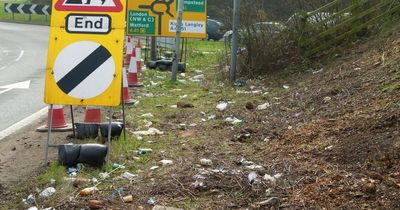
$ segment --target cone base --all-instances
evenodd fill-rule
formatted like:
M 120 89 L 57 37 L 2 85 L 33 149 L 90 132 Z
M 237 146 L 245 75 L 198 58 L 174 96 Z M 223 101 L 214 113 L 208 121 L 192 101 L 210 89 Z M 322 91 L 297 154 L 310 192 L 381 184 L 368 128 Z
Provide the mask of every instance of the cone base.
M 54 132 L 68 132 L 73 130 L 72 125 L 73 124 L 67 124 L 66 127 L 60 128 L 52 128 L 51 131 Z M 46 125 L 44 125 L 39 127 L 35 130 L 38 132 L 48 132 L 48 126 Z
M 130 99 L 126 101 L 121 101 L 121 103 L 124 103 L 126 105 L 132 105 L 136 103 L 137 101 L 133 99 Z
M 141 87 L 144 85 L 140 83 L 136 83 L 138 84 L 129 84 L 128 87 Z

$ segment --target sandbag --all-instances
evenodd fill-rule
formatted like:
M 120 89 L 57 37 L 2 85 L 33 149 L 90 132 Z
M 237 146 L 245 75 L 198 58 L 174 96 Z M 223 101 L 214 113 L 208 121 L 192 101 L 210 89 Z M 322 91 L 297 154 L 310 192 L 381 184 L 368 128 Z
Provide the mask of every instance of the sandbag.
M 99 144 L 82 144 L 81 147 L 79 156 L 77 160 L 77 163 L 82 163 L 87 164 L 94 167 L 101 167 L 105 162 L 105 158 L 107 154 L 108 149 L 107 146 L 106 146 Z
M 111 125 L 111 136 L 112 138 L 120 136 L 124 127 L 124 124 L 120 122 L 112 122 Z M 100 125 L 100 130 L 101 136 L 107 138 L 108 136 L 108 130 L 109 124 L 107 123 L 103 123 L 101 124 Z
M 60 164 L 65 166 L 72 167 L 80 163 L 86 164 L 90 166 L 97 167 L 101 167 L 105 163 L 105 159 L 108 151 L 108 147 L 100 144 L 85 144 L 79 145 L 68 144 L 64 145 L 60 145 L 58 148 L 59 153 L 58 155 Z
M 60 145 L 58 148 L 58 155 L 59 163 L 62 165 L 70 167 L 74 166 L 77 164 L 77 160 L 80 153 L 80 149 L 81 149 L 80 145 L 66 144 L 64 145 Z
M 88 123 L 75 123 L 76 129 L 76 138 L 81 139 L 91 138 L 95 138 L 98 137 L 99 126 L 98 124 Z

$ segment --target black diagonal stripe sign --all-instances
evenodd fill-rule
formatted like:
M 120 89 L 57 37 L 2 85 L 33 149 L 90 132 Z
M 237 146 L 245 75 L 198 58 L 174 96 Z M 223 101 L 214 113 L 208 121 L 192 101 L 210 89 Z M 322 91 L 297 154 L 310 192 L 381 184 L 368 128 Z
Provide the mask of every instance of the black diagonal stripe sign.
M 100 45 L 97 49 L 93 52 L 81 62 L 66 75 L 60 80 L 56 83 L 66 94 L 68 94 L 84 80 L 92 73 L 111 57 L 111 55 L 107 49 Z
M 113 81 L 116 73 L 116 68 L 114 59 L 106 47 L 95 42 L 87 41 L 79 41 L 81 42 L 76 42 L 67 46 L 61 50 L 56 59 L 53 69 L 53 76 L 57 85 L 60 89 L 63 92 L 67 95 L 79 99 L 87 99 L 99 96 L 100 95 L 109 88 Z

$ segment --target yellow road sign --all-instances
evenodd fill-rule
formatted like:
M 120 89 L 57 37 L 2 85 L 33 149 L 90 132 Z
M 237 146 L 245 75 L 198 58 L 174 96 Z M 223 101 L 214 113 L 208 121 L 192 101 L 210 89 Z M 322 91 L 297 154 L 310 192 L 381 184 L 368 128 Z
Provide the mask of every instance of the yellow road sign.
M 46 72 L 45 92 L 44 101 L 48 104 L 81 105 L 115 106 L 120 104 L 124 37 L 125 0 L 53 0 L 51 27 Z
M 128 0 L 127 24 L 127 33 L 130 35 L 155 36 L 174 37 L 176 32 L 177 14 L 177 0 Z M 207 15 L 206 11 L 207 5 L 207 0 L 184 0 L 183 21 L 182 33 L 181 37 L 186 38 L 206 38 L 206 25 Z

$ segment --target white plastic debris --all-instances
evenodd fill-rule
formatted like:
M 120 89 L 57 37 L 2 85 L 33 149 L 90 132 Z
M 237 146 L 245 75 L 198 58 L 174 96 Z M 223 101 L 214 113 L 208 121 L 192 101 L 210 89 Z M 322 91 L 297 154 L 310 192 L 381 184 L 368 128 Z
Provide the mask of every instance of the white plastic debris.
M 40 193 L 39 196 L 43 198 L 47 198 L 54 194 L 56 191 L 56 189 L 52 187 L 49 187 L 47 188 Z
M 208 120 L 212 120 L 216 118 L 216 115 L 210 115 L 209 117 L 208 115 Z
M 196 127 L 198 125 L 195 123 L 193 123 L 188 126 L 190 127 Z
M 134 174 L 128 172 L 124 172 L 121 176 L 121 177 L 126 179 L 130 181 L 133 181 L 138 178 L 138 176 Z
M 151 113 L 147 113 L 142 115 L 141 116 L 141 117 L 148 118 L 152 118 L 155 116 Z
M 229 103 L 222 101 L 224 102 L 220 102 L 216 107 L 219 111 L 223 111 L 227 108 L 228 104 Z
M 201 165 L 206 166 L 211 166 L 212 164 L 212 160 L 203 158 L 203 159 L 200 160 Z
M 263 169 L 263 166 L 258 165 L 254 164 L 253 165 L 249 165 L 245 166 L 247 168 L 251 170 L 262 169 Z
M 146 127 L 150 127 L 154 124 L 150 121 L 144 120 L 145 126 Z
M 154 170 L 159 168 L 159 166 L 153 166 L 149 169 L 152 170 Z
M 256 110 L 264 110 L 268 108 L 269 106 L 270 108 L 270 104 L 268 102 L 257 106 Z
M 182 95 L 184 96 L 180 96 L 180 99 L 185 99 L 189 96 L 187 95 Z
M 284 90 L 285 89 L 289 89 L 290 87 L 287 85 L 283 85 Z
M 138 136 L 155 135 L 161 135 L 165 133 L 163 132 L 162 132 L 159 130 L 155 128 L 150 128 L 146 131 L 137 131 L 133 132 L 134 135 Z
M 39 209 L 35 206 L 33 207 L 31 207 L 26 210 L 37 210 Z
M 326 103 L 329 103 L 327 102 L 331 101 L 332 98 L 328 96 L 326 97 L 322 100 Z
M 251 185 L 253 183 L 258 176 L 256 172 L 250 172 L 248 175 L 248 181 Z
M 33 194 L 30 194 L 26 199 L 22 199 L 23 203 L 27 205 L 31 205 L 35 204 L 35 198 Z
M 177 105 L 171 105 L 170 108 L 176 109 L 177 107 Z
M 150 197 L 147 202 L 149 205 L 155 205 L 156 201 L 154 197 Z
M 171 160 L 160 160 L 162 161 L 158 161 L 163 165 L 172 165 L 173 163 L 173 161 Z
M 227 122 L 231 123 L 235 121 L 235 120 L 239 120 L 235 117 L 231 118 L 233 117 L 227 117 L 226 119 L 225 117 L 225 122 Z
M 56 181 L 55 179 L 50 179 L 49 181 L 49 185 L 55 185 Z
M 272 176 L 268 174 L 265 174 L 263 177 L 264 180 L 268 181 L 272 184 L 275 184 L 276 182 L 276 181 L 275 177 Z
M 100 173 L 99 176 L 102 180 L 109 178 L 111 176 L 106 172 L 102 173 Z

